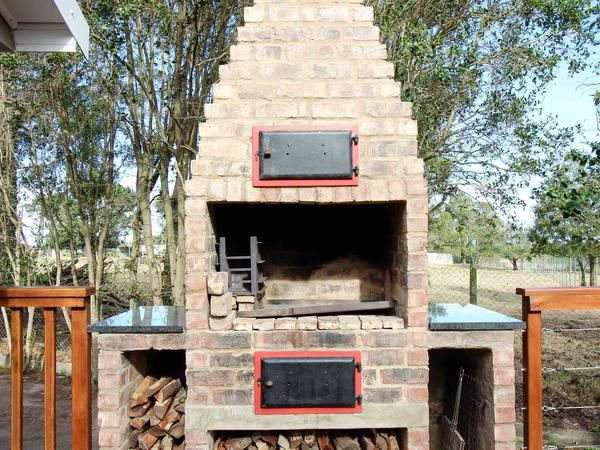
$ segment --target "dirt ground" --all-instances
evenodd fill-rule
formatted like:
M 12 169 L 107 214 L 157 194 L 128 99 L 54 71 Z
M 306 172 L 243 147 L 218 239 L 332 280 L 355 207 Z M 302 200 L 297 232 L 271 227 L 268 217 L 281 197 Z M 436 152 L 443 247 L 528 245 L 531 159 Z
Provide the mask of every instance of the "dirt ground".
M 38 375 L 25 376 L 24 387 L 24 450 L 40 450 L 44 449 L 43 440 L 43 379 Z M 57 406 L 56 410 L 57 422 L 57 450 L 71 450 L 71 394 L 70 377 L 57 377 Z M 10 377 L 6 370 L 0 369 L 0 449 L 10 449 Z M 92 403 L 93 407 L 92 415 L 93 427 L 93 443 L 92 448 L 97 448 L 97 441 L 96 404 L 95 393 L 93 393 Z

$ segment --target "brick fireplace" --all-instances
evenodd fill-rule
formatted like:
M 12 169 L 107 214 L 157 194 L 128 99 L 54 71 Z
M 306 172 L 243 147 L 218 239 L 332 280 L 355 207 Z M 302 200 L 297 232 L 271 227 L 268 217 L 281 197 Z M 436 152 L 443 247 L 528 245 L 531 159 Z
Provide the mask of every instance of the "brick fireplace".
M 486 400 L 491 407 L 486 444 L 480 448 L 514 448 L 514 370 L 512 360 L 512 332 L 435 333 L 429 332 L 427 290 L 427 192 L 423 162 L 417 155 L 417 124 L 411 117 L 411 105 L 399 99 L 400 90 L 371 10 L 360 0 L 257 0 L 244 11 L 244 25 L 238 28 L 238 43 L 231 48 L 229 63 L 220 67 L 220 80 L 214 87 L 212 103 L 206 105 L 206 122 L 200 125 L 201 144 L 186 187 L 186 292 L 185 335 L 178 346 L 173 335 L 165 335 L 166 345 L 157 337 L 153 349 L 185 349 L 187 394 L 185 443 L 188 450 L 212 450 L 221 433 L 269 430 L 345 430 L 376 429 L 395 430 L 402 450 L 430 449 L 431 394 L 438 403 L 445 397 L 444 376 L 437 374 L 430 386 L 430 354 L 438 371 L 448 366 L 443 348 L 460 349 L 453 364 L 463 360 L 485 375 L 490 387 Z M 257 352 L 350 352 L 361 354 L 362 395 L 360 412 L 307 414 L 257 414 L 254 407 L 255 388 L 254 357 Z M 282 129 L 329 129 L 352 130 L 357 154 L 351 182 L 288 180 L 284 183 L 256 183 L 254 128 L 275 126 Z M 223 270 L 222 246 L 234 255 L 248 254 L 252 236 L 260 243 L 260 291 L 245 294 L 233 292 L 231 276 Z M 144 376 L 129 367 L 131 351 L 144 349 L 123 339 L 101 337 L 100 374 L 131 373 L 127 380 Z M 102 450 L 122 448 L 123 427 L 112 419 L 109 427 L 100 426 Z M 335 306 L 327 314 L 256 315 L 270 308 L 311 307 L 322 305 Z M 391 302 L 383 310 L 345 312 L 345 304 Z M 112 409 L 122 411 L 125 396 L 114 394 L 114 402 L 100 411 L 107 418 Z M 481 366 L 471 360 L 470 349 L 488 350 Z

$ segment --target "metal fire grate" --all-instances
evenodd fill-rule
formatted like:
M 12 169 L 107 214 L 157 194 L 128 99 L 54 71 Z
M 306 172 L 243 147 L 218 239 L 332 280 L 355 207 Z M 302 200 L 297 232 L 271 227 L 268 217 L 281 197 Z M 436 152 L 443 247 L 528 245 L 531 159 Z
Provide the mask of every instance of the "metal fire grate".
M 482 420 L 491 406 L 485 399 L 485 388 L 483 383 L 474 375 L 461 368 L 459 372 L 454 396 L 449 396 L 445 406 L 445 415 L 442 419 L 441 429 L 443 442 L 447 443 L 447 450 L 479 450 L 484 447 L 481 429 Z

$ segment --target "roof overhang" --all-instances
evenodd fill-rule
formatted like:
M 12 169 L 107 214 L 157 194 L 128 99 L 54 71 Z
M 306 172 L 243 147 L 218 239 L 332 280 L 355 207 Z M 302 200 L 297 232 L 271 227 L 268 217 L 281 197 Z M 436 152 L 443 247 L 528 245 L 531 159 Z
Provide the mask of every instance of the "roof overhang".
M 89 26 L 76 0 L 0 0 L 0 51 L 39 52 L 75 52 L 78 44 L 87 58 L 89 50 Z

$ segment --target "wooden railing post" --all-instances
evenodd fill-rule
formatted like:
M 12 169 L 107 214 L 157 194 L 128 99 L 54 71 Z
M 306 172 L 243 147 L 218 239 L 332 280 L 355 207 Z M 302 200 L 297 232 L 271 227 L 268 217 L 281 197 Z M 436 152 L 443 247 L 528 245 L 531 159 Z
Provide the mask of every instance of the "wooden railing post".
M 73 429 L 72 440 L 73 449 L 91 450 L 91 348 L 90 335 L 87 330 L 90 320 L 89 297 L 86 297 L 86 305 L 82 308 L 72 308 L 71 312 L 72 328 L 72 431 Z
M 23 351 L 23 330 L 22 309 L 18 308 L 16 309 L 11 309 L 11 404 L 11 450 L 23 450 Z
M 43 308 L 45 321 L 44 330 L 44 450 L 56 450 L 56 307 L 71 307 L 72 333 L 72 448 L 78 450 L 91 450 L 91 354 L 90 335 L 87 330 L 90 318 L 90 297 L 96 290 L 90 287 L 65 287 L 19 288 L 0 288 L 0 307 L 10 308 L 11 315 L 11 450 L 23 450 L 23 309 L 29 307 Z
M 56 450 L 56 310 L 52 308 L 44 308 L 44 411 L 45 415 L 44 428 L 44 450 Z
M 542 324 L 541 311 L 531 311 L 529 297 L 523 297 L 523 319 L 526 323 L 526 329 L 523 336 L 523 374 L 524 404 L 524 439 L 528 450 L 543 450 L 542 413 L 543 402 L 542 395 L 542 356 L 541 352 L 542 344 Z
M 582 287 L 580 288 L 516 288 L 516 294 L 522 296 L 522 318 L 526 323 L 526 329 L 523 336 L 523 361 L 524 417 L 524 443 L 527 450 L 543 450 L 543 385 L 542 360 L 542 311 L 600 310 L 600 287 Z

